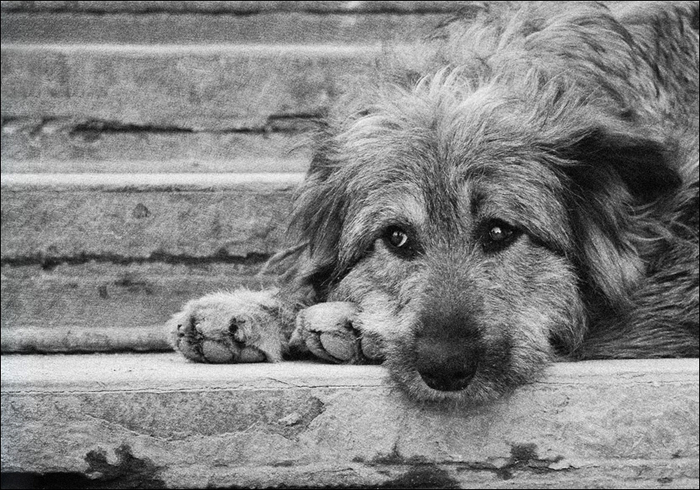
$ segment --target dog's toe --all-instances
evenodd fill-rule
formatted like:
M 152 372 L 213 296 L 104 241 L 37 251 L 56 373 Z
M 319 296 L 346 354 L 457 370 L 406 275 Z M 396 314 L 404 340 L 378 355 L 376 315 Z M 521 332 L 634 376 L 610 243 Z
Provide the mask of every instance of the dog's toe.
M 301 311 L 297 316 L 296 327 L 289 344 L 297 349 L 311 351 L 315 356 L 331 362 L 340 363 L 360 363 L 375 362 L 381 359 L 381 353 L 377 343 L 364 338 L 361 330 L 356 324 L 357 307 L 353 303 L 345 302 L 329 302 L 317 304 Z
M 188 303 L 182 311 L 174 316 L 168 323 L 172 345 L 188 359 L 198 362 L 221 363 L 245 363 L 269 361 L 273 362 L 281 360 L 284 346 L 281 340 L 281 325 L 276 313 L 274 298 L 270 293 L 240 290 L 230 293 L 215 293 Z

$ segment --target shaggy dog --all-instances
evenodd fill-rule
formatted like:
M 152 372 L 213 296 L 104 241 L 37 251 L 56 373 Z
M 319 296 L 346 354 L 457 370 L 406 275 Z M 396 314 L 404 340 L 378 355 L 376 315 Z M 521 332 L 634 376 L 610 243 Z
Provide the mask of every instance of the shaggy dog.
M 698 3 L 621 5 L 614 12 L 599 4 L 549 2 L 515 9 L 498 5 L 472 9 L 444 24 L 428 43 L 397 59 L 337 105 L 325 119 L 311 167 L 297 197 L 291 225 L 299 241 L 272 261 L 283 270 L 279 289 L 213 294 L 187 304 L 170 322 L 173 343 L 187 358 L 202 362 L 278 361 L 307 351 L 334 362 L 370 362 L 383 360 L 395 380 L 416 399 L 478 403 L 494 399 L 535 378 L 553 360 L 698 356 Z

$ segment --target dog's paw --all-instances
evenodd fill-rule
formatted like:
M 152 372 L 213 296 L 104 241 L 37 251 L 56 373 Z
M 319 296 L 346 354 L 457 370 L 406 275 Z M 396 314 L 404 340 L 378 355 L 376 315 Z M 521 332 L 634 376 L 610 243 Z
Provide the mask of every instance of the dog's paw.
M 173 346 L 187 358 L 199 362 L 222 363 L 280 361 L 287 345 L 280 319 L 281 305 L 274 291 L 255 292 L 244 290 L 228 293 L 214 293 L 187 303 L 182 311 L 173 316 L 167 324 Z
M 293 333 L 290 342 L 290 348 L 300 350 L 307 350 L 322 359 L 337 363 L 350 363 L 354 364 L 369 363 L 377 363 L 383 360 L 381 340 L 375 336 L 364 332 L 357 321 L 357 308 L 353 303 L 345 302 L 328 302 L 314 305 L 299 312 L 296 318 L 296 328 Z

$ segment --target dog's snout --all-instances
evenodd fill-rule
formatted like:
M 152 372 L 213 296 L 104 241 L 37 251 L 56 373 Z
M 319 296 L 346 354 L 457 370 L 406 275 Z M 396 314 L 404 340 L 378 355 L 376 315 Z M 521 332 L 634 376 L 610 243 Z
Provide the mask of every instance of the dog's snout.
M 479 357 L 477 349 L 473 346 L 468 346 L 460 342 L 452 342 L 448 339 L 439 341 L 428 338 L 418 339 L 416 350 L 417 357 L 415 367 L 425 383 L 431 388 L 442 391 L 458 391 L 467 387 L 477 372 Z
M 421 315 L 419 329 L 416 336 L 416 356 L 415 367 L 425 383 L 431 388 L 442 391 L 457 391 L 465 389 L 473 379 L 478 369 L 481 346 L 479 330 L 475 326 L 472 316 L 474 308 L 465 308 L 462 302 L 446 293 L 441 295 L 435 294 L 430 304 Z

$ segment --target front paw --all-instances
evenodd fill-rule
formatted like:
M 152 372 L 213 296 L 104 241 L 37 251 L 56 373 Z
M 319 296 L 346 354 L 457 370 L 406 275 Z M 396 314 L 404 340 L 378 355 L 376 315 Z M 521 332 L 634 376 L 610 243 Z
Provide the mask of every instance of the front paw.
M 187 358 L 199 362 L 222 363 L 280 361 L 287 345 L 280 319 L 281 304 L 273 291 L 254 292 L 245 290 L 240 290 L 229 293 L 215 293 L 187 303 L 182 311 L 173 316 L 168 325 L 172 345 Z
M 311 351 L 315 356 L 331 362 L 359 364 L 380 362 L 384 359 L 380 339 L 363 331 L 357 320 L 357 308 L 353 303 L 345 302 L 328 302 L 314 305 L 299 312 L 296 318 L 296 328 L 293 333 L 290 342 L 290 348 L 302 351 Z

